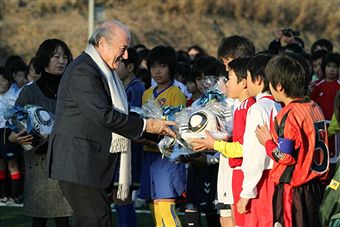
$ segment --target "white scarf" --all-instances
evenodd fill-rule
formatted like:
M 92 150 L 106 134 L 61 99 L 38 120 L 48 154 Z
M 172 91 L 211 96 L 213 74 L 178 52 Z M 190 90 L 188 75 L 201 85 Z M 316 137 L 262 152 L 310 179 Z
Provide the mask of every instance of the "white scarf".
M 110 149 L 110 153 L 120 153 L 119 183 L 118 187 L 117 198 L 123 200 L 127 198 L 129 194 L 129 190 L 131 183 L 131 142 L 130 140 L 115 133 L 112 133 L 112 139 Z M 103 60 L 93 45 L 89 44 L 85 51 L 99 67 L 108 83 L 113 107 L 116 111 L 119 111 L 128 114 L 128 104 L 126 94 L 122 83 L 116 74 L 117 73 L 112 72 Z

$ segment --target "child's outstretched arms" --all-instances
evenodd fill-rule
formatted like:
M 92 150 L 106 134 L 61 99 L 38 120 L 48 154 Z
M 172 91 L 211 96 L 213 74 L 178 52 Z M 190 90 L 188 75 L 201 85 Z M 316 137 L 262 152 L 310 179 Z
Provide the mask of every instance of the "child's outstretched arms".
M 233 142 L 221 141 L 217 140 L 207 131 L 205 131 L 207 138 L 201 139 L 193 139 L 192 142 L 194 146 L 193 145 L 193 150 L 196 151 L 216 150 L 217 151 L 221 153 L 226 157 L 231 158 L 239 158 L 243 156 L 243 152 L 242 145 L 238 142 Z
M 202 151 L 213 150 L 214 148 L 214 144 L 215 140 L 208 131 L 205 131 L 207 138 L 201 139 L 194 139 L 192 140 L 193 148 L 194 151 Z

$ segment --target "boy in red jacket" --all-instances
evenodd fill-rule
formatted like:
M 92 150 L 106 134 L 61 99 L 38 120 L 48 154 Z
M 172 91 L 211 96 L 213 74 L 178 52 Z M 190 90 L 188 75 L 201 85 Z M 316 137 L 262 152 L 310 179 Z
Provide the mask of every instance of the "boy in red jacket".
M 269 132 L 267 125 L 259 126 L 256 130 L 257 136 L 261 144 L 265 145 L 267 154 L 274 160 L 274 166 L 270 175 L 276 185 L 273 200 L 274 224 L 278 223 L 286 227 L 321 226 L 318 213 L 322 198 L 322 190 L 321 181 L 327 176 L 329 164 L 329 154 L 327 144 L 327 130 L 324 116 L 319 106 L 314 102 L 304 98 L 307 90 L 307 85 L 306 81 L 309 74 L 309 69 L 307 63 L 301 56 L 290 54 L 282 54 L 271 59 L 265 69 L 265 73 L 269 80 L 271 92 L 276 101 L 285 103 L 285 107 L 279 112 L 274 121 Z

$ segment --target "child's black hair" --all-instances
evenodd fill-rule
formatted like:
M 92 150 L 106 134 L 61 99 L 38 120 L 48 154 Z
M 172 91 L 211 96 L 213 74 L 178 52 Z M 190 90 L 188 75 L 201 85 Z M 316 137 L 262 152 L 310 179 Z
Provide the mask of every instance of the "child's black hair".
M 183 50 L 180 50 L 176 52 L 177 59 L 177 63 L 183 62 L 187 64 L 190 64 L 191 60 L 189 55 L 188 52 L 187 52 Z
M 264 85 L 262 92 L 266 92 L 270 91 L 269 86 L 269 82 L 265 74 L 265 68 L 270 59 L 274 56 L 273 55 L 267 54 L 257 54 L 249 60 L 248 65 L 248 70 L 250 73 L 251 78 L 252 82 L 255 82 L 257 78 L 259 78 L 263 81 Z
M 248 66 L 249 58 L 238 58 L 233 60 L 228 64 L 229 68 L 229 71 L 233 70 L 237 78 L 237 82 L 239 82 L 243 79 L 246 79 L 247 77 L 247 70 Z
M 205 76 L 211 75 L 212 76 L 218 76 L 218 71 L 219 67 L 223 66 L 223 64 L 215 58 L 210 56 L 203 56 L 195 60 L 193 67 L 192 72 L 194 78 L 201 77 L 202 75 Z
M 23 63 L 25 63 L 21 56 L 17 55 L 12 55 L 10 56 L 6 59 L 4 67 L 8 70 L 10 70 L 10 69 L 14 63 L 17 64 L 18 62 Z
M 189 47 L 187 52 L 188 52 L 192 49 L 196 50 L 198 53 L 204 53 L 206 52 L 202 49 L 204 48 L 202 48 L 198 45 L 193 45 Z
M 288 45 L 284 47 L 284 51 L 286 52 L 293 53 L 297 54 L 302 55 L 304 51 L 302 47 L 299 44 L 295 43 L 292 43 L 288 44 Z
M 327 50 L 322 49 L 315 51 L 311 56 L 311 60 L 312 62 L 316 60 L 321 58 L 321 59 L 328 53 L 329 53 Z
M 139 61 L 139 65 L 141 64 L 143 60 L 146 60 L 150 52 L 150 50 L 148 49 L 145 49 L 138 51 Z
M 328 52 L 332 52 L 333 50 L 333 45 L 331 41 L 326 39 L 320 39 L 316 41 L 312 44 L 311 49 L 311 53 L 313 54 L 316 50 L 317 46 L 319 46 L 325 48 Z
M 183 76 L 184 77 L 184 81 L 186 81 L 189 76 L 190 78 L 191 72 L 191 68 L 189 64 L 181 61 L 176 63 L 176 73 L 177 73 Z
M 28 70 L 29 70 L 28 66 L 23 62 L 19 61 L 16 62 L 15 63 L 14 61 L 10 67 L 10 72 L 15 74 L 16 73 L 20 71 L 24 72 L 26 76 L 28 74 Z
M 149 71 L 150 70 L 148 70 L 144 68 L 139 68 L 136 74 L 137 74 L 137 79 L 138 77 L 140 81 L 144 83 L 145 90 L 149 89 L 151 86 L 151 75 Z
M 147 49 L 145 45 L 143 44 L 137 44 L 133 46 L 133 50 L 134 49 L 137 51 L 135 52 L 139 52 L 143 50 Z
M 134 72 L 135 75 L 139 67 L 139 57 L 136 50 L 134 48 L 130 47 L 127 49 L 128 55 L 128 59 L 123 59 L 122 61 L 125 65 L 126 66 L 130 64 L 133 64 L 134 68 L 133 72 Z
M 5 80 L 9 81 L 10 84 L 14 81 L 11 73 L 8 69 L 3 66 L 0 66 L 0 75 L 2 75 L 2 76 Z
M 219 46 L 217 52 L 217 56 L 219 60 L 222 60 L 222 58 L 233 58 L 231 59 L 242 58 L 251 57 L 255 55 L 255 48 L 252 42 L 248 39 L 244 37 L 236 35 L 228 37 L 227 37 L 222 40 L 220 45 Z
M 174 79 L 176 67 L 176 53 L 174 49 L 172 47 L 159 45 L 159 46 L 154 47 L 150 52 L 147 58 L 147 66 L 149 71 L 150 71 L 151 66 L 157 63 L 167 65 L 169 68 L 170 75 L 170 79 L 173 81 Z
M 340 62 L 339 55 L 335 53 L 327 53 L 327 54 L 323 56 L 321 65 L 321 69 L 324 74 L 325 75 L 326 75 L 325 72 L 326 65 L 329 63 L 334 63 L 339 67 Z
M 228 72 L 227 72 L 225 67 L 224 64 L 220 64 L 220 65 L 217 69 L 217 76 L 220 77 L 224 77 L 228 79 Z
M 309 73 L 309 67 L 306 61 L 302 56 L 290 53 L 281 53 L 270 60 L 265 68 L 265 74 L 273 88 L 276 90 L 277 85 L 280 84 L 284 90 L 287 97 L 294 98 L 302 98 L 305 96 L 308 89 L 310 71 Z

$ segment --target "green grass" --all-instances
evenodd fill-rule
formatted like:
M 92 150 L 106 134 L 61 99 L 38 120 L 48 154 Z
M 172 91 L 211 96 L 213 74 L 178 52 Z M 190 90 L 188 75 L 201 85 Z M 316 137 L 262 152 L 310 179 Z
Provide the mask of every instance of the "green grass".
M 23 208 L 19 207 L 0 207 L 0 226 L 3 227 L 30 227 L 31 225 L 31 217 L 25 216 L 23 213 Z M 153 222 L 150 214 L 137 214 L 137 218 L 138 226 L 153 226 Z M 51 218 L 48 222 L 47 226 L 50 227 L 55 227 L 54 222 Z M 116 221 L 116 215 L 114 212 L 112 216 L 113 218 L 113 226 L 118 226 Z M 75 225 L 70 225 L 73 226 Z
M 31 225 L 31 217 L 25 216 L 23 213 L 23 208 L 21 207 L 0 207 L 0 227 L 30 227 Z M 150 227 L 154 226 L 152 218 L 150 214 L 148 213 L 137 213 L 137 222 L 138 226 L 143 227 L 147 226 Z M 113 222 L 113 226 L 118 226 L 117 221 L 116 215 L 114 212 L 112 216 Z M 54 222 L 52 219 L 48 219 L 47 227 L 55 227 Z M 184 218 L 183 215 L 179 215 L 180 221 L 181 219 L 182 226 L 185 226 L 184 222 Z M 202 218 L 202 225 L 207 227 L 206 223 L 205 218 Z M 73 227 L 72 222 L 74 220 L 71 220 L 71 227 L 72 225 Z

